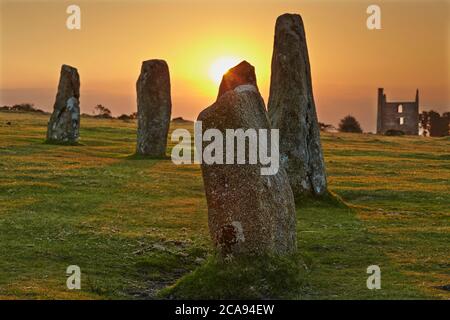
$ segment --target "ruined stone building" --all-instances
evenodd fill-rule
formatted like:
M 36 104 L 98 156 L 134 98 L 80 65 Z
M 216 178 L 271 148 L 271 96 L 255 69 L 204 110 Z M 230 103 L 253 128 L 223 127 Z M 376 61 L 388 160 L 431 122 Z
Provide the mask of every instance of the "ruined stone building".
M 402 133 L 408 135 L 418 135 L 419 131 L 419 92 L 417 89 L 415 101 L 403 102 L 387 102 L 386 96 L 383 88 L 378 88 L 377 123 L 377 134 L 394 134 Z

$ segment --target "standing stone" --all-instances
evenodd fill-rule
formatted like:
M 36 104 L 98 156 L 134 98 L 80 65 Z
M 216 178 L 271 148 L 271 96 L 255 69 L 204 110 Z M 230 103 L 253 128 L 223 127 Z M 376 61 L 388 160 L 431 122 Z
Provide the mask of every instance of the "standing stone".
M 280 129 L 280 149 L 281 163 L 286 169 L 294 195 L 296 199 L 306 194 L 321 195 L 327 193 L 327 185 L 325 168 L 320 139 L 320 132 L 313 95 L 310 66 L 304 28 L 300 15 L 294 14 L 285 14 L 277 18 L 275 30 L 275 36 L 271 70 L 271 78 L 270 93 L 268 105 L 268 111 L 272 127 Z
M 169 69 L 167 63 L 163 60 L 154 59 L 142 62 L 141 72 L 136 84 L 137 92 L 137 113 L 138 120 L 137 143 L 136 153 L 142 155 L 154 157 L 165 157 L 167 142 L 167 137 L 169 129 L 171 114 L 171 95 Z
M 47 137 L 47 141 L 53 142 L 72 143 L 76 143 L 79 137 L 80 115 L 79 101 L 80 95 L 80 81 L 77 69 L 67 65 L 62 65 L 61 70 L 60 77 L 56 99 L 54 106 L 54 110 L 48 124 Z
M 242 62 L 227 71 L 223 76 L 219 89 L 218 97 L 219 97 L 229 90 L 232 90 L 238 86 L 246 84 L 250 84 L 258 88 L 256 79 L 255 68 L 250 64 L 246 61 L 242 61 Z
M 261 165 L 259 161 L 255 164 L 248 164 L 249 145 L 247 141 L 246 146 L 246 164 L 236 164 L 236 151 L 234 157 L 234 164 L 226 164 L 225 154 L 231 150 L 224 150 L 223 164 L 206 164 L 204 160 L 201 165 L 208 207 L 208 216 L 210 233 L 214 243 L 223 256 L 274 254 L 286 254 L 296 250 L 296 215 L 293 195 L 285 170 L 281 167 L 275 175 L 261 175 L 260 169 L 267 166 Z M 267 115 L 263 99 L 255 86 L 246 84 L 239 86 L 222 94 L 215 103 L 201 112 L 197 120 L 202 122 L 202 133 L 209 129 L 218 129 L 223 135 L 223 146 L 226 147 L 226 129 L 270 129 L 270 125 Z M 203 142 L 203 148 L 210 144 Z

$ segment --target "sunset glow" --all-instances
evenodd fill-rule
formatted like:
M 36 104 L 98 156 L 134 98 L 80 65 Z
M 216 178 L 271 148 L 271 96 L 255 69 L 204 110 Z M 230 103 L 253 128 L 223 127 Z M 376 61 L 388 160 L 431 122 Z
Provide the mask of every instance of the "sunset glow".
M 221 57 L 214 61 L 211 66 L 209 72 L 210 77 L 214 81 L 216 85 L 219 85 L 221 81 L 222 77 L 228 70 L 236 65 L 243 60 L 235 57 Z
M 260 91 L 267 104 L 269 92 L 274 31 L 276 17 L 286 12 L 301 14 L 305 25 L 314 93 L 319 121 L 337 125 L 341 118 L 348 114 L 354 115 L 368 132 L 375 129 L 377 87 L 383 87 L 393 100 L 407 100 L 413 98 L 417 87 L 421 93 L 421 106 L 443 112 L 450 103 L 448 90 L 447 19 L 445 3 L 437 1 L 420 1 L 413 6 L 394 2 L 383 1 L 383 30 L 370 31 L 366 27 L 366 5 L 357 1 L 330 2 L 314 1 L 280 1 L 270 0 L 259 2 L 256 15 L 254 3 L 231 0 L 221 2 L 199 1 L 187 2 L 179 0 L 163 1 L 77 1 L 81 8 L 81 30 L 66 29 L 67 3 L 63 1 L 30 2 L 1 0 L 0 31 L 0 105 L 28 102 L 48 111 L 52 109 L 61 65 L 68 64 L 79 69 L 81 84 L 81 111 L 89 114 L 97 104 L 105 105 L 117 116 L 123 113 L 129 114 L 136 111 L 136 82 L 142 61 L 156 58 L 166 60 L 169 66 L 172 90 L 173 115 L 193 119 L 215 100 L 222 76 L 229 69 L 244 59 L 254 66 Z

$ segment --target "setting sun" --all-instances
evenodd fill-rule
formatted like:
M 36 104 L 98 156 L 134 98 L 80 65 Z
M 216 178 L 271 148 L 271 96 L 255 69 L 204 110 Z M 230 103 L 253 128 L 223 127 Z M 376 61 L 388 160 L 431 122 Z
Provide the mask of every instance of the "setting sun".
M 211 78 L 216 84 L 220 84 L 223 75 L 231 68 L 238 64 L 242 59 L 226 56 L 228 57 L 221 57 L 214 61 L 210 68 L 209 73 L 209 74 Z

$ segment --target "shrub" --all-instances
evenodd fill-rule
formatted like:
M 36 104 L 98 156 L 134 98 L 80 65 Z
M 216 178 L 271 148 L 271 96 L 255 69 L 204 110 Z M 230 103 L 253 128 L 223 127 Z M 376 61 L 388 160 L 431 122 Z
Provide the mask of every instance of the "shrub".
M 404 132 L 400 130 L 390 129 L 389 131 L 388 129 L 385 133 L 386 136 L 401 136 L 405 134 Z
M 341 120 L 339 124 L 339 131 L 342 132 L 362 133 L 363 132 L 361 127 L 358 121 L 353 116 L 349 115 L 348 115 Z
M 95 106 L 94 110 L 96 111 L 93 111 L 98 113 L 95 116 L 95 117 L 100 118 L 112 118 L 112 114 L 110 110 L 106 107 L 100 104 L 96 106 Z

